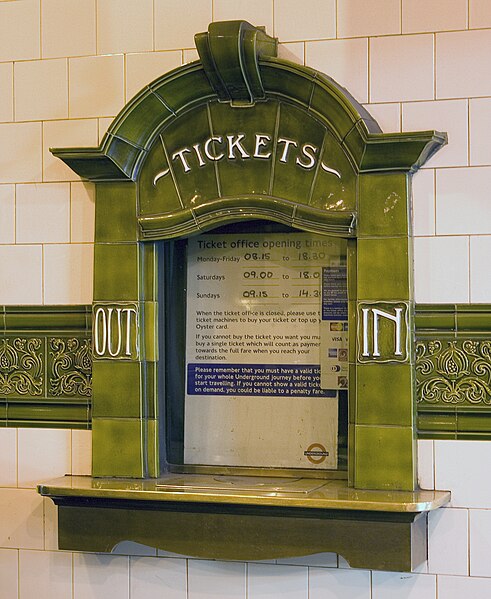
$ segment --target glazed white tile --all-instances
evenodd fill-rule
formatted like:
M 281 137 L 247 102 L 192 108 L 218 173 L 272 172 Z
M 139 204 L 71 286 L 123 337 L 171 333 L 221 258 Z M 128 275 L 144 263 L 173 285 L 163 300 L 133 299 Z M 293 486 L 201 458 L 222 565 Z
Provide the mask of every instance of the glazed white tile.
M 469 100 L 470 134 L 470 165 L 491 165 L 491 147 L 488 134 L 491 127 L 491 98 L 479 98 Z
M 470 238 L 470 301 L 473 303 L 489 303 L 491 300 L 491 264 L 489 258 L 491 254 L 491 236 L 474 236 Z
M 0 487 L 17 487 L 17 430 L 14 428 L 0 428 Z
M 77 181 L 81 178 L 60 159 L 56 157 L 50 152 L 50 148 L 93 147 L 98 145 L 98 124 L 97 119 L 74 119 L 70 120 L 50 121 L 43 123 L 43 181 Z
M 352 599 L 371 599 L 371 583 L 370 572 L 362 570 L 330 570 L 315 568 L 309 568 L 309 599 L 337 599 L 346 597 Z
M 483 475 L 491 461 L 491 441 L 467 441 L 435 440 L 435 488 L 443 490 L 450 490 L 452 494 L 450 506 L 468 508 L 482 508 L 487 509 L 491 508 L 491 481 L 488 477 Z
M 0 547 L 7 548 L 34 549 L 43 549 L 43 498 L 33 489 L 22 489 L 0 488 L 0 513 L 9 516 L 0 518 Z
M 14 549 L 0 549 L 0 578 L 1 582 L 0 587 L 0 599 L 14 599 L 18 597 L 18 551 Z
M 43 58 L 91 55 L 96 53 L 96 0 L 42 0 L 42 54 Z
M 45 245 L 44 250 L 44 304 L 91 304 L 93 295 L 93 244 L 57 244 L 55 245 Z
M 338 2 L 337 9 L 337 37 L 358 37 L 397 34 L 401 33 L 400 0 L 377 0 L 376 11 L 373 4 L 364 0 L 345 0 Z
M 418 471 L 418 483 L 421 489 L 432 490 L 435 488 L 434 483 L 434 445 L 433 440 L 423 439 L 419 439 L 417 443 L 418 459 L 417 469 Z
M 68 117 L 68 64 L 65 58 L 19 62 L 14 65 L 14 88 L 15 110 L 15 121 L 62 119 Z
M 368 98 L 368 41 L 365 37 L 359 39 L 333 40 L 310 42 L 306 42 L 306 64 L 330 76 L 338 83 L 348 89 L 353 96 L 361 103 L 367 102 Z
M 73 599 L 129 599 L 129 558 L 120 556 L 74 553 L 73 558 Z
M 287 60 L 300 64 L 305 64 L 305 42 L 286 42 L 278 45 L 278 57 Z
M 462 236 L 451 236 L 447 237 L 418 237 L 414 239 L 414 255 L 415 275 L 414 279 L 415 301 L 421 303 L 467 303 L 469 299 L 469 238 Z
M 171 599 L 186 599 L 187 595 L 186 588 L 187 584 L 186 561 L 183 559 L 134 557 L 130 559 L 130 595 L 131 599 Z
M 98 0 L 97 5 L 97 54 L 110 54 L 126 52 L 144 52 L 153 50 L 153 0 L 142 0 L 121 2 L 121 0 Z
M 491 578 L 479 578 L 455 576 L 438 576 L 438 599 L 460 599 L 467 597 L 470 599 L 488 599 L 491 595 Z
M 379 125 L 383 132 L 388 133 L 401 131 L 401 107 L 400 103 L 382 103 L 380 104 L 366 104 L 365 107 L 370 114 Z
M 89 243 L 94 241 L 95 213 L 95 186 L 91 183 L 80 183 L 71 183 L 71 242 Z
M 230 2 L 230 0 L 214 0 L 213 5 L 213 21 L 236 20 L 245 20 L 256 26 L 262 26 L 266 27 L 266 31 L 269 35 L 273 35 L 273 0 L 251 0 L 235 2 Z
M 16 192 L 16 243 L 62 243 L 70 241 L 70 183 L 42 183 L 40 184 L 25 184 L 17 185 Z
M 446 101 L 416 102 L 403 104 L 402 111 L 402 125 L 403 131 L 413 131 L 438 130 L 448 133 L 448 144 L 439 150 L 428 162 L 424 167 L 467 166 L 468 162 L 468 113 L 467 100 L 448 100 Z
M 0 138 L 2 142 L 0 146 L 0 182 L 5 183 L 36 182 L 42 179 L 42 125 L 38 122 L 32 123 L 10 123 L 0 124 Z
M 471 31 L 441 33 L 436 35 L 436 98 L 461 98 L 491 95 L 491 64 L 488 59 L 491 52 L 491 30 L 475 30 Z
M 304 556 L 300 557 L 277 559 L 275 563 L 287 565 L 309 566 L 337 568 L 337 554 L 333 553 L 326 553 L 328 552 Z
M 92 449 L 92 431 L 88 430 L 72 430 L 71 449 L 72 464 L 71 465 L 71 474 L 76 475 L 91 475 Z
M 129 54 L 126 57 L 126 97 L 128 101 L 131 98 L 138 92 L 157 78 L 171 70 L 181 65 L 181 51 L 168 51 L 166 52 L 160 52 Z
M 246 595 L 246 564 L 237 562 L 226 562 L 198 560 L 188 560 L 188 599 L 216 599 L 220 597 L 228 599 L 245 599 Z
M 488 0 L 469 0 L 469 26 L 471 29 L 476 28 L 487 28 L 491 27 L 491 5 Z
M 34 597 L 38 599 L 70 599 L 72 595 L 72 553 L 45 551 L 21 550 L 19 554 L 19 599 L 30 599 Z
M 336 38 L 336 0 L 305 0 L 301 3 L 294 0 L 274 0 L 274 35 L 282 42 L 293 41 Z
M 435 171 L 432 169 L 424 169 L 417 172 L 412 178 L 412 202 L 413 234 L 416 236 L 430 236 L 435 234 Z
M 15 2 L 0 2 L 0 62 L 12 60 L 26 60 L 39 58 L 40 54 L 40 4 L 39 0 L 24 0 Z
M 58 508 L 51 499 L 45 497 L 43 498 L 44 520 L 44 549 L 54 551 L 58 550 Z
M 428 569 L 431 574 L 468 575 L 469 570 L 469 562 L 468 558 L 469 550 L 468 509 L 443 508 L 430 512 L 428 516 Z
M 247 599 L 270 599 L 274 598 L 291 599 L 308 599 L 309 588 L 308 587 L 308 567 L 249 563 L 248 567 L 247 584 Z
M 428 34 L 414 35 L 390 36 L 370 39 L 370 102 L 393 102 L 432 99 L 434 94 L 433 85 L 433 36 Z
M 18 245 L 0 245 L 0 276 L 3 283 L 0 289 L 0 304 L 11 305 L 42 304 L 42 245 L 30 245 L 26 246 Z
M 436 576 L 424 574 L 399 573 L 389 572 L 373 572 L 372 577 L 372 599 L 436 599 Z
M 491 234 L 491 204 L 487 199 L 487 194 L 482 192 L 491 186 L 491 167 L 472 167 L 457 169 L 444 169 L 437 171 L 436 182 L 436 234 L 441 235 L 464 234 Z
M 194 34 L 207 31 L 209 24 L 212 20 L 212 0 L 155 0 L 154 5 L 155 39 L 155 50 L 162 50 L 189 48 L 194 48 Z
M 470 575 L 478 577 L 491 577 L 491 564 L 489 558 L 491 547 L 491 510 L 470 510 Z
M 113 121 L 113 118 L 99 118 L 98 121 L 98 132 L 99 142 L 101 142 L 109 127 Z
M 19 487 L 35 488 L 38 483 L 70 473 L 71 467 L 71 431 L 63 429 L 18 428 L 18 483 Z
M 15 243 L 15 185 L 0 185 L 0 244 L 10 244 Z
M 199 60 L 199 55 L 196 49 L 184 49 L 182 52 L 182 64 L 187 64 L 194 61 Z
M 445 2 L 429 2 L 426 0 L 402 0 L 402 27 L 403 33 L 413 33 L 467 29 L 467 0 L 445 0 Z
M 73 58 L 69 59 L 69 118 L 98 117 L 105 117 L 117 115 L 124 105 L 124 62 L 122 54 L 105 56 Z
M 13 120 L 13 63 L 8 62 L 4 63 L 0 63 L 0 122 L 9 122 Z

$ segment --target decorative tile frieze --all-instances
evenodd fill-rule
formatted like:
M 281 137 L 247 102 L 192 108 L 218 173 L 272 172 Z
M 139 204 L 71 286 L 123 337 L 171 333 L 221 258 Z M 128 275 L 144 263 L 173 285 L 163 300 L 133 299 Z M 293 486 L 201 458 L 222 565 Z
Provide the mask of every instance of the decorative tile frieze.
M 48 356 L 49 372 L 48 395 L 56 397 L 62 396 L 69 397 L 83 396 L 91 398 L 92 390 L 92 353 L 91 340 L 87 338 L 48 338 Z
M 43 339 L 36 337 L 17 337 L 0 339 L 0 395 L 39 396 L 43 394 L 44 384 L 44 346 Z
M 491 405 L 491 341 L 467 339 L 461 340 L 449 340 L 433 339 L 417 342 L 416 350 L 417 402 L 435 405 Z
M 90 423 L 92 384 L 92 360 L 90 330 L 90 306 L 11 306 L 2 308 L 3 325 L 0 329 L 0 425 L 17 426 L 88 428 Z

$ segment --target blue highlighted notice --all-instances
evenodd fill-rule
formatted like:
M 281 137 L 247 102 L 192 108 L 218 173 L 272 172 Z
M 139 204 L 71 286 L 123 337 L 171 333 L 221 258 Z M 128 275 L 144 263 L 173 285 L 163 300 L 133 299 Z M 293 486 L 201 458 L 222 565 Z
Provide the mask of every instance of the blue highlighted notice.
M 320 365 L 246 364 L 213 364 L 189 363 L 187 374 L 187 395 L 228 395 L 308 397 L 336 397 L 336 391 L 320 389 Z

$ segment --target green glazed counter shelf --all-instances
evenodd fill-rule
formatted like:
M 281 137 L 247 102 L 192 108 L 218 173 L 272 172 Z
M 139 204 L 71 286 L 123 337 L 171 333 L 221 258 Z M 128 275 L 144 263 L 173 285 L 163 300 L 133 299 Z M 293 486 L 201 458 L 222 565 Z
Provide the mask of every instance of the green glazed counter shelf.
M 409 204 L 411 175 L 446 142 L 446 135 L 434 131 L 383 135 L 373 118 L 342 88 L 322 73 L 277 58 L 277 41 L 244 21 L 211 23 L 208 32 L 195 36 L 200 60 L 168 73 L 147 86 L 118 114 L 98 148 L 52 150 L 79 175 L 96 183 L 96 217 L 93 319 L 93 477 L 70 477 L 38 487 L 58 504 L 60 549 L 108 550 L 124 538 L 196 555 L 254 559 L 328 551 L 340 551 L 354 566 L 410 571 L 426 558 L 426 514 L 449 501 L 448 491 L 419 491 L 416 481 L 416 442 L 414 312 Z M 312 468 L 302 472 L 264 468 L 260 473 L 276 480 L 252 482 L 258 470 L 186 465 L 175 424 L 184 415 L 175 411 L 184 393 L 185 322 L 183 264 L 179 254 L 188 236 L 227 226 L 244 226 L 254 220 L 301 231 L 347 239 L 349 350 L 349 402 L 346 416 L 348 472 L 322 473 Z M 358 544 L 360 538 L 371 539 L 369 552 Z M 110 323 L 115 313 L 118 325 L 117 339 Z

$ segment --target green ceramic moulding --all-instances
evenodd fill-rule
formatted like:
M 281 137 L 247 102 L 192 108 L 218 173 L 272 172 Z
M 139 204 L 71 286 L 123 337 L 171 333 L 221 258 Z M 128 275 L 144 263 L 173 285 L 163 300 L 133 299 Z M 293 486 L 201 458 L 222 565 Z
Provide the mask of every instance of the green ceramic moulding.
M 94 360 L 93 367 L 93 385 L 94 389 L 93 408 L 93 418 L 141 418 L 143 414 L 141 391 L 143 383 L 140 363 L 136 362 L 101 360 Z
M 119 418 L 93 418 L 92 422 L 93 438 L 93 445 L 92 474 L 96 477 L 130 477 L 141 478 L 146 475 L 146 462 L 143 449 L 146 424 L 143 419 Z
M 358 258 L 357 276 L 358 300 L 382 301 L 387 300 L 408 300 L 411 296 L 411 276 L 410 272 L 409 243 L 408 238 L 402 237 L 385 237 L 381 238 L 358 239 Z
M 414 433 L 412 427 L 392 427 L 355 425 L 355 475 L 356 487 L 362 489 L 387 489 L 410 490 L 415 489 L 415 450 Z
M 244 135 L 240 142 L 241 146 L 249 155 L 253 155 L 256 149 L 255 144 L 255 132 L 274 138 L 277 118 L 280 110 L 280 103 L 273 101 L 257 103 L 253 106 L 240 110 L 234 109 L 228 104 L 214 102 L 209 104 L 210 126 L 213 135 L 224 137 L 228 135 Z M 272 187 L 272 161 L 267 159 L 255 160 L 253 164 L 249 164 L 252 159 L 240 159 L 241 149 L 235 149 L 233 152 L 237 159 L 216 162 L 221 195 L 225 197 L 235 197 L 247 194 L 271 195 Z M 273 147 L 261 148 L 263 154 L 274 151 Z
M 414 421 L 413 388 L 413 366 L 408 364 L 360 364 L 357 369 L 357 423 L 367 425 L 413 426 Z
M 408 207 L 407 178 L 405 174 L 399 173 L 395 174 L 380 174 L 360 175 L 359 183 L 360 187 L 360 196 L 364 200 L 359 202 L 358 225 L 358 237 L 393 237 L 397 235 L 408 237 Z
M 94 262 L 96 266 L 94 273 L 94 301 L 137 301 L 139 297 L 139 247 L 137 243 L 129 243 L 123 244 L 107 243 L 101 244 L 96 241 L 94 252 Z
M 96 186 L 96 197 L 95 237 L 98 243 L 135 242 L 138 238 L 138 227 L 135 219 L 136 185 L 130 182 L 122 182 L 118 183 L 102 183 Z

